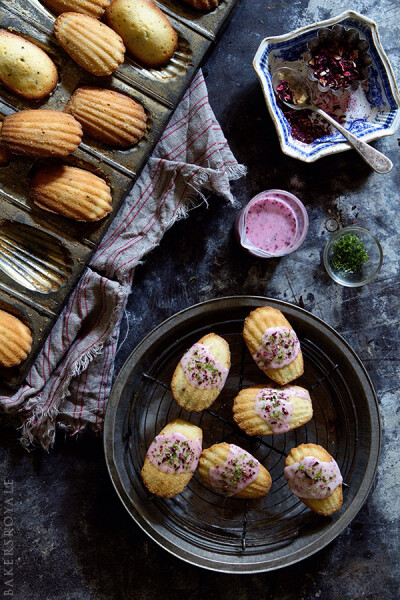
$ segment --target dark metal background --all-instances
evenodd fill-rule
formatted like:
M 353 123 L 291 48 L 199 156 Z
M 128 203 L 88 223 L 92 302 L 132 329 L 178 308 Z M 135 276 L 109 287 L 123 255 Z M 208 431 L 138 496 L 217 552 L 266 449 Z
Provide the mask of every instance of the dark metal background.
M 257 297 L 241 296 L 209 301 L 184 310 L 161 324 L 138 345 L 122 368 L 113 388 L 106 415 L 104 434 L 104 445 L 108 469 L 117 492 L 132 517 L 156 542 L 176 556 L 194 564 L 217 571 L 247 573 L 272 570 L 301 560 L 321 549 L 341 532 L 355 516 L 365 500 L 374 479 L 380 449 L 380 424 L 375 392 L 362 364 L 348 345 L 333 329 L 306 311 L 284 302 Z M 253 308 L 267 304 L 283 311 L 299 336 L 305 361 L 305 373 L 295 382 L 310 390 L 314 413 L 313 420 L 288 434 L 250 438 L 235 426 L 232 415 L 232 401 L 241 388 L 266 382 L 266 376 L 257 368 L 243 342 L 242 333 L 244 319 Z M 171 420 L 179 416 L 203 428 L 203 448 L 222 441 L 236 443 L 251 452 L 270 472 L 273 482 L 270 493 L 263 498 L 251 501 L 220 497 L 206 488 L 197 473 L 183 492 L 172 499 L 162 499 L 149 495 L 141 480 L 140 473 L 147 449 L 156 434 Z M 230 344 L 232 365 L 224 390 L 210 409 L 199 413 L 187 412 L 176 404 L 169 389 L 172 374 L 182 354 L 203 335 L 212 331 L 223 336 Z M 344 502 L 341 510 L 330 517 L 323 517 L 309 511 L 300 500 L 289 492 L 283 473 L 284 461 L 291 448 L 306 442 L 318 443 L 326 448 L 338 463 L 344 478 Z

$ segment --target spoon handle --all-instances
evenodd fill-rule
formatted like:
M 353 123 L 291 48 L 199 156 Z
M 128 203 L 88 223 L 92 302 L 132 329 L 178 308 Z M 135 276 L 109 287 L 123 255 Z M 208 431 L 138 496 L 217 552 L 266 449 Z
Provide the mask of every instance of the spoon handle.
M 389 158 L 388 158 L 380 152 L 355 136 L 343 127 L 334 119 L 324 111 L 316 106 L 314 110 L 328 121 L 343 135 L 354 148 L 375 171 L 382 174 L 389 172 L 392 169 L 393 165 Z

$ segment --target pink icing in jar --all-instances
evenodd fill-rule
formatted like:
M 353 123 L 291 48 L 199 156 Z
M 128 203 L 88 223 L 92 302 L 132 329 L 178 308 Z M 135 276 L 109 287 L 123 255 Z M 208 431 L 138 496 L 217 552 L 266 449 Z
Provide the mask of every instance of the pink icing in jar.
M 298 248 L 304 240 L 308 230 L 308 217 L 305 207 L 297 197 L 287 191 L 279 190 L 267 190 L 254 197 L 239 213 L 235 222 L 235 235 L 240 244 L 250 253 L 259 257 L 267 258 L 283 256 L 292 252 Z

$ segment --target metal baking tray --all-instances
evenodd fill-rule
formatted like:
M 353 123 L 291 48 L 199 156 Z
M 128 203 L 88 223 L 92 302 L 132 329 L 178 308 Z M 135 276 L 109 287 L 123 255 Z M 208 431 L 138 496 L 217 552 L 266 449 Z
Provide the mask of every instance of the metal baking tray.
M 0 27 L 22 35 L 38 45 L 49 54 L 58 68 L 59 83 L 52 95 L 41 102 L 31 102 L 17 97 L 0 85 L 0 120 L 13 112 L 28 108 L 45 108 L 62 110 L 77 87 L 84 85 L 94 85 L 122 92 L 143 104 L 147 115 L 147 128 L 144 136 L 136 146 L 122 150 L 113 149 L 85 136 L 77 150 L 62 162 L 85 168 L 104 178 L 112 189 L 113 213 L 97 223 L 80 223 L 40 209 L 28 198 L 27 187 L 32 169 L 42 162 L 49 164 L 52 159 L 37 160 L 15 156 L 8 165 L 0 169 L 0 306 L 23 319 L 32 330 L 33 336 L 32 350 L 27 360 L 15 369 L 0 369 L 0 380 L 15 388 L 23 381 L 46 337 L 91 256 L 138 176 L 165 128 L 173 112 L 221 29 L 226 22 L 238 0 L 223 0 L 218 8 L 208 14 L 195 11 L 178 0 L 159 4 L 160 8 L 166 12 L 179 37 L 178 49 L 168 65 L 159 69 L 143 68 L 126 55 L 125 61 L 113 75 L 108 77 L 93 76 L 80 67 L 62 50 L 53 34 L 54 15 L 38 0 L 0 0 Z
M 379 413 L 375 392 L 363 365 L 352 349 L 337 332 L 321 320 L 304 310 L 284 302 L 262 297 L 241 296 L 217 299 L 193 306 L 175 315 L 157 327 L 134 350 L 119 373 L 112 390 L 105 417 L 104 446 L 107 465 L 114 486 L 122 502 L 134 520 L 155 542 L 174 555 L 188 562 L 211 570 L 232 573 L 252 573 L 274 570 L 305 559 L 331 542 L 353 519 L 365 501 L 371 488 L 378 464 L 381 436 Z M 305 425 L 285 434 L 249 437 L 236 426 L 232 416 L 232 401 L 241 388 L 266 383 L 267 378 L 255 364 L 243 341 L 242 334 L 244 319 L 255 307 L 269 305 L 282 311 L 296 331 L 301 343 L 305 366 L 304 375 L 295 382 L 310 391 L 314 413 L 313 419 Z M 203 428 L 203 448 L 222 441 L 237 444 L 250 452 L 269 470 L 273 481 L 271 491 L 263 498 L 249 501 L 222 497 L 207 489 L 196 471 L 184 492 L 169 500 L 150 495 L 141 480 L 140 472 L 150 443 L 165 425 L 174 418 L 183 418 Z M 225 338 L 231 348 L 231 368 L 223 391 L 211 407 L 200 413 L 188 412 L 175 403 L 170 390 L 170 382 L 175 368 L 186 349 L 211 330 Z M 335 458 L 344 477 L 343 507 L 329 518 L 312 512 L 295 496 L 290 493 L 283 474 L 285 459 L 291 448 L 306 442 L 320 443 Z

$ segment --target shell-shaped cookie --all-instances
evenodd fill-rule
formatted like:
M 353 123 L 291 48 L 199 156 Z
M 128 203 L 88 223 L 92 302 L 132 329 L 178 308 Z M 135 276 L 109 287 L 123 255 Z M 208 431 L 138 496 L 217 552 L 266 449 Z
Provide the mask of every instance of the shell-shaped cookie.
M 266 388 L 275 389 L 273 385 L 260 385 L 249 388 L 242 389 L 234 400 L 233 407 L 233 415 L 234 419 L 240 428 L 244 430 L 247 435 L 268 435 L 275 434 L 269 423 L 256 413 L 255 409 L 256 399 L 260 391 Z M 287 399 L 292 403 L 293 411 L 288 422 L 288 431 L 292 430 L 301 426 L 308 422 L 313 417 L 313 410 L 311 400 L 307 391 L 299 386 L 285 386 L 291 392 Z M 278 388 L 284 390 L 286 388 Z
M 120 36 L 105 24 L 89 16 L 73 12 L 67 12 L 60 15 L 54 23 L 54 32 L 57 39 L 66 52 L 83 68 L 94 75 L 101 76 L 109 75 L 115 71 L 124 60 L 125 47 Z
M 0 310 L 0 366 L 10 367 L 18 365 L 27 358 L 32 346 L 32 337 L 30 329 L 19 319 L 5 311 Z
M 80 144 L 82 136 L 82 127 L 72 116 L 59 111 L 49 110 L 34 110 L 28 109 L 6 116 L 3 122 L 1 137 L 2 142 L 9 151 L 14 154 L 39 157 L 64 157 L 72 153 Z
M 230 366 L 230 352 L 228 343 L 221 337 L 213 333 L 204 336 L 188 350 L 175 369 L 171 383 L 171 390 L 174 398 L 179 405 L 187 410 L 198 412 L 207 408 L 213 403 L 220 393 L 225 383 Z
M 80 87 L 73 94 L 64 110 L 75 117 L 81 124 L 85 134 L 106 144 L 116 147 L 127 147 L 137 143 L 145 133 L 147 121 L 146 114 L 142 105 L 123 94 L 107 89 L 92 87 Z
M 300 498 L 301 501 L 313 511 L 321 515 L 328 516 L 340 509 L 342 505 L 343 501 L 342 485 L 338 485 L 330 496 L 324 499 L 316 499 Z M 311 455 L 320 461 L 329 463 L 333 458 L 322 446 L 311 443 L 307 444 L 302 444 L 295 448 L 292 448 L 285 462 L 286 467 L 298 463 L 304 458 Z
M 147 454 L 141 472 L 142 480 L 149 491 L 157 496 L 170 498 L 183 491 L 192 477 L 197 464 L 201 449 L 202 437 L 202 430 L 198 427 L 181 419 L 175 419 L 166 425 L 154 440 L 156 441 L 158 436 L 168 436 L 174 434 L 180 434 L 193 442 L 198 442 L 198 451 L 197 456 L 192 456 L 191 460 L 193 461 L 192 468 L 186 472 L 166 472 L 159 469 L 150 459 Z M 172 443 L 171 455 L 175 451 Z M 166 452 L 163 453 L 165 458 Z M 173 470 L 174 466 L 170 468 Z
M 178 36 L 168 19 L 153 0 L 114 0 L 107 9 L 105 14 L 107 23 L 121 36 L 129 53 L 142 64 L 149 67 L 158 67 L 164 65 L 170 60 L 178 46 Z
M 3 166 L 7 165 L 10 160 L 11 156 L 9 151 L 7 149 L 2 142 L 1 138 L 1 134 L 3 123 L 0 123 L 0 166 Z
M 43 4 L 49 8 L 54 14 L 59 15 L 65 12 L 75 12 L 87 15 L 97 19 L 101 19 L 106 9 L 110 4 L 110 0 L 42 0 Z
M 219 3 L 219 0 L 182 0 L 187 4 L 198 10 L 205 11 L 213 9 L 217 7 Z
M 51 93 L 57 85 L 58 79 L 58 72 L 54 63 L 51 59 L 43 50 L 33 43 L 20 36 L 5 30 L 0 29 L 0 82 L 13 93 L 26 99 L 35 101 L 43 99 Z
M 269 328 L 278 328 L 282 327 L 293 331 L 293 328 L 284 316 L 280 310 L 267 306 L 256 308 L 245 320 L 243 334 L 246 344 L 253 358 L 258 351 L 262 343 L 262 338 L 265 332 Z M 302 353 L 300 349 L 295 359 L 290 363 L 280 368 L 276 368 L 270 369 L 266 368 L 262 368 L 263 372 L 272 380 L 281 385 L 289 383 L 302 375 L 304 371 L 304 366 Z
M 111 203 L 112 199 L 110 188 L 103 179 L 86 170 L 66 165 L 52 165 L 38 169 L 32 178 L 29 191 L 31 197 L 37 205 L 43 209 L 80 221 L 96 221 L 105 217 L 112 209 Z
M 237 479 L 236 484 L 240 483 L 240 474 L 243 473 L 246 477 L 246 470 L 238 464 L 233 465 L 233 475 L 228 467 L 225 471 L 227 459 L 232 457 L 232 450 L 240 454 L 243 450 L 235 445 L 222 442 L 224 443 L 215 444 L 209 448 L 202 451 L 199 463 L 199 473 L 207 485 L 212 489 L 218 493 L 222 493 L 220 490 L 215 488 L 210 477 L 210 469 L 220 468 L 226 481 L 230 477 Z M 268 471 L 253 456 L 246 452 L 253 464 L 256 463 L 259 467 L 257 477 L 251 481 L 236 493 L 231 493 L 234 489 L 233 487 L 230 493 L 222 494 L 237 498 L 243 498 L 253 499 L 262 497 L 268 493 L 272 484 L 272 480 Z M 228 481 L 228 488 L 232 481 Z

